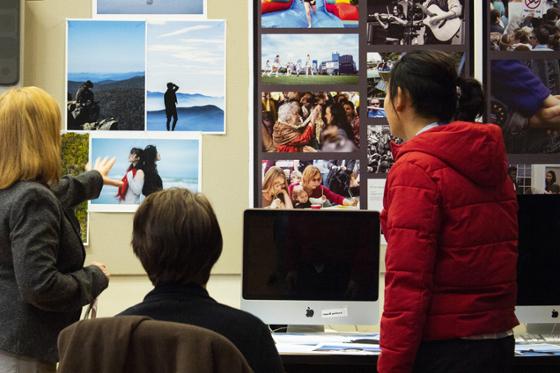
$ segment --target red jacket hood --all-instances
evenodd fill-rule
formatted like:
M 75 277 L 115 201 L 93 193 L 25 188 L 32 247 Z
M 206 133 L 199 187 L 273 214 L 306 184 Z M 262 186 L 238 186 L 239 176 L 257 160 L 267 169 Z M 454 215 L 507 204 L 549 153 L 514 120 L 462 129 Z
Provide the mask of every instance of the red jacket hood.
M 487 187 L 498 185 L 507 177 L 507 163 L 505 147 L 500 127 L 490 124 L 481 124 L 469 122 L 453 122 L 446 125 L 441 125 L 419 134 L 408 141 L 400 145 L 393 144 L 393 153 L 395 160 L 410 152 L 421 152 L 436 157 L 476 184 Z

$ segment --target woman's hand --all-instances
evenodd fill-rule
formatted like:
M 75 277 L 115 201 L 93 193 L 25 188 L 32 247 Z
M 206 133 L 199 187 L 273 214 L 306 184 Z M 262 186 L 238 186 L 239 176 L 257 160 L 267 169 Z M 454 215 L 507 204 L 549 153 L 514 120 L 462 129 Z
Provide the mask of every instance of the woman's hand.
M 111 275 L 107 267 L 104 263 L 98 262 L 92 262 L 91 264 L 99 268 L 107 278 L 109 280 Z
M 114 181 L 107 176 L 114 165 L 116 161 L 116 157 L 109 158 L 108 156 L 103 158 L 97 158 L 93 167 L 92 168 L 90 163 L 86 164 L 86 170 L 89 171 L 93 169 L 99 172 L 102 176 L 104 185 L 114 185 Z

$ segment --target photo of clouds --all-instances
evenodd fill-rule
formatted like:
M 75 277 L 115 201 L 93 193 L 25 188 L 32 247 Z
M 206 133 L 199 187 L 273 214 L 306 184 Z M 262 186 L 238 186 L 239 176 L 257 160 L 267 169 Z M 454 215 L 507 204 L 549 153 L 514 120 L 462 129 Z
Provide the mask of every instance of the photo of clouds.
M 111 171 L 109 177 L 114 180 L 120 181 L 130 173 L 133 165 L 136 170 L 127 180 L 126 198 L 119 198 L 119 187 L 106 185 L 97 199 L 90 201 L 90 211 L 134 211 L 137 207 L 153 189 L 147 191 L 146 186 L 156 184 L 161 181 L 161 188 L 165 189 L 175 187 L 187 188 L 193 192 L 200 192 L 200 179 L 201 166 L 200 162 L 201 146 L 199 138 L 173 139 L 129 137 L 125 138 L 103 137 L 92 136 L 90 146 L 90 162 L 94 162 L 98 157 L 116 157 L 116 162 Z M 139 158 L 131 158 L 132 149 Z M 160 181 L 154 182 L 153 179 L 159 177 Z M 151 172 L 147 169 L 151 166 Z M 139 170 L 143 170 L 141 175 Z
M 146 81 L 147 99 L 147 131 L 197 131 L 215 133 L 225 133 L 225 21 L 149 21 L 147 25 L 147 77 Z
M 263 84 L 358 84 L 359 50 L 358 34 L 263 34 L 261 46 L 261 75 Z
M 163 14 L 186 15 L 204 15 L 204 0 L 97 0 L 97 14 L 101 15 L 120 14 Z
M 144 130 L 145 62 L 145 22 L 138 21 L 69 20 L 67 24 L 67 130 Z

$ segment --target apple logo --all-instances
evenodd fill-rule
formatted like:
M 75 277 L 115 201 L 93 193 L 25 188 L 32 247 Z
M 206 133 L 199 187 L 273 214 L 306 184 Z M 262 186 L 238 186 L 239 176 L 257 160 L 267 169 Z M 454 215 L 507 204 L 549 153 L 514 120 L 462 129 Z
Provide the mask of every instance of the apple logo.
M 307 307 L 305 316 L 309 318 L 313 317 L 314 315 L 314 310 L 309 307 Z
M 553 309 L 551 315 L 552 318 L 558 318 L 559 314 L 559 312 L 558 311 Z

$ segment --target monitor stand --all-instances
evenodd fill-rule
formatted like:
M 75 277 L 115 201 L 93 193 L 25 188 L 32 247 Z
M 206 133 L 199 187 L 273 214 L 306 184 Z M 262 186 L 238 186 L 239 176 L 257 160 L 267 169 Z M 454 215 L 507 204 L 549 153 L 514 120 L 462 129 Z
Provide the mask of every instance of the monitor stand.
M 287 333 L 324 333 L 325 329 L 324 325 L 288 325 L 286 329 Z

